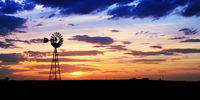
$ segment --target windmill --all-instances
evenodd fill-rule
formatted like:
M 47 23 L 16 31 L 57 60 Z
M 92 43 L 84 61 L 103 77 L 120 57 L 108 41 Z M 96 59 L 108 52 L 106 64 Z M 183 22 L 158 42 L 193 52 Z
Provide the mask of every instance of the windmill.
M 59 32 L 55 32 L 54 35 L 53 33 L 50 39 L 50 42 L 51 44 L 54 48 L 53 57 L 51 63 L 50 71 L 49 76 L 49 80 L 61 80 L 61 74 L 59 62 L 57 48 L 58 48 L 62 45 L 63 41 L 63 37 L 62 36 Z M 43 42 L 46 43 L 48 43 L 49 39 L 48 38 L 44 38 Z

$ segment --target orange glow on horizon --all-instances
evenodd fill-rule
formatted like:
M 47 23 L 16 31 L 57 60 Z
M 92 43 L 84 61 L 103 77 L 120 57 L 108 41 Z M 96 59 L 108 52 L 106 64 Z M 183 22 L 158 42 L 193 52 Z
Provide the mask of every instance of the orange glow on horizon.
M 82 75 L 84 73 L 82 72 L 71 72 L 70 75 L 76 75 L 77 76 L 78 75 Z

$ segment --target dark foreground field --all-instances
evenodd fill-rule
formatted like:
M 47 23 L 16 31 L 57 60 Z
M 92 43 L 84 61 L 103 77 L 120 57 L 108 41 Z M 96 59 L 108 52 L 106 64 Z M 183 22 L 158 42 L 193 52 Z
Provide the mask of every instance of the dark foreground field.
M 39 95 L 54 96 L 52 97 L 59 96 L 137 96 L 136 94 L 144 95 L 147 94 L 151 94 L 157 96 L 158 94 L 171 95 L 175 95 L 178 93 L 184 93 L 180 95 L 183 95 L 189 93 L 196 93 L 198 94 L 200 90 L 200 82 L 192 82 L 174 81 L 170 81 L 150 80 L 71 80 L 72 81 L 68 80 L 64 81 L 0 81 L 0 87 L 1 95 L 6 94 L 17 94 L 26 96 L 30 95 L 33 96 Z

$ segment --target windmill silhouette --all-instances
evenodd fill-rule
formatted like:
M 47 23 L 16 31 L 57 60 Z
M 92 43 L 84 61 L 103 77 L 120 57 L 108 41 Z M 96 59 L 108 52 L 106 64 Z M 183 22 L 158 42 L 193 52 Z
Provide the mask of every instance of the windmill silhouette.
M 53 57 L 51 63 L 50 71 L 49 76 L 49 80 L 61 80 L 61 72 L 59 62 L 57 48 L 59 48 L 63 43 L 63 39 L 62 35 L 58 32 L 54 32 L 56 33 L 52 34 L 51 39 L 50 37 L 50 42 L 51 44 L 54 48 Z M 43 42 L 46 43 L 49 41 L 49 40 L 48 38 L 44 38 Z

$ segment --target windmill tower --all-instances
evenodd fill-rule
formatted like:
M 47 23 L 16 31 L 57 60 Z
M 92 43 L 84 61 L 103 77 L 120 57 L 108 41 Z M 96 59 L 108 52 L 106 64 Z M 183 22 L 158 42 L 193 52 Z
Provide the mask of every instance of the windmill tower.
M 59 62 L 57 48 L 58 48 L 62 45 L 63 41 L 63 37 L 62 36 L 59 32 L 55 32 L 54 35 L 53 33 L 50 39 L 50 41 L 51 44 L 54 48 L 53 57 L 51 63 L 50 71 L 49 76 L 49 80 L 61 80 L 61 74 Z M 47 43 L 49 40 L 48 38 L 44 38 L 44 41 L 42 42 Z

